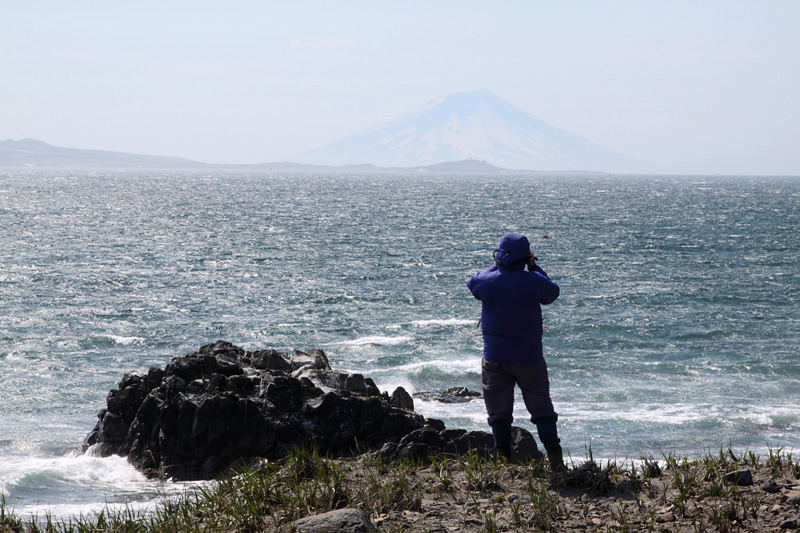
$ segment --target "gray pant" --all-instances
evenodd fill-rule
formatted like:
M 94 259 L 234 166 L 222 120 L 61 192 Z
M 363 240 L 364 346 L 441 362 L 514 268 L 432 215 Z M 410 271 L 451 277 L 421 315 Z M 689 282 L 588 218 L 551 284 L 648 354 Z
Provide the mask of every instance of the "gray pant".
M 557 414 L 554 410 L 549 392 L 549 381 L 546 362 L 542 358 L 531 364 L 522 364 L 482 360 L 482 388 L 490 426 L 498 420 L 507 420 L 510 424 L 513 420 L 514 389 L 517 384 L 521 389 L 525 405 L 531 416 L 531 421 L 535 423 L 539 419 L 550 417 L 557 419 Z

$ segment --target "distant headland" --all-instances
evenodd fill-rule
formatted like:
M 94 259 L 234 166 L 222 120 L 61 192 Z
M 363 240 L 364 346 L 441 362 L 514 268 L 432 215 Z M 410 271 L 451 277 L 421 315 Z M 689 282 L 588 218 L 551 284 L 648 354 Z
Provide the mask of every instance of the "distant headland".
M 479 160 L 448 161 L 429 165 L 410 167 L 383 167 L 370 164 L 359 164 L 332 166 L 286 162 L 275 162 L 256 164 L 211 164 L 178 157 L 136 154 L 112 151 L 58 147 L 35 139 L 0 141 L 0 168 L 55 168 L 111 169 L 214 170 L 230 170 L 290 173 L 389 173 L 456 174 L 600 174 L 599 172 L 581 171 L 542 171 L 501 168 Z

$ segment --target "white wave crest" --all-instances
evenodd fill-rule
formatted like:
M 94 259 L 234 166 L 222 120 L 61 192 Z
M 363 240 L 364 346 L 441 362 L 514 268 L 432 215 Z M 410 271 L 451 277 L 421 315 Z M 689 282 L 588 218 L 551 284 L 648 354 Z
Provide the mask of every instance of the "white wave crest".
M 121 336 L 109 334 L 101 335 L 102 338 L 108 339 L 117 344 L 125 346 L 139 344 L 143 344 L 146 340 L 145 338 L 133 336 Z
M 408 374 L 414 374 L 428 370 L 437 370 L 446 374 L 461 375 L 480 373 L 481 369 L 480 359 L 476 358 L 453 360 L 437 360 L 421 361 L 398 366 L 393 370 Z
M 417 320 L 410 322 L 414 326 L 420 327 L 429 326 L 449 326 L 472 325 L 477 324 L 477 319 L 468 319 L 451 318 L 447 319 L 439 319 Z
M 105 509 L 122 508 L 148 511 L 165 497 L 181 496 L 194 488 L 203 486 L 203 482 L 177 483 L 155 483 L 137 470 L 123 457 L 113 456 L 103 458 L 87 455 L 71 454 L 66 456 L 48 457 L 3 458 L 0 462 L 0 493 L 9 502 L 20 502 L 11 509 L 20 516 L 38 516 L 43 513 L 51 515 L 57 519 L 67 519 L 73 516 L 85 515 Z
M 566 418 L 577 420 L 595 420 L 600 417 L 606 420 L 616 420 L 626 422 L 640 422 L 645 420 L 654 423 L 668 425 L 677 425 L 717 420 L 725 420 L 731 423 L 748 423 L 759 426 L 777 428 L 794 428 L 800 422 L 800 418 L 794 406 L 772 406 L 768 408 L 760 408 L 752 406 L 735 406 L 709 405 L 699 410 L 695 403 L 677 403 L 665 405 L 644 403 L 624 409 L 617 404 L 613 405 L 602 402 L 567 402 L 562 402 L 559 411 Z
M 27 492 L 38 486 L 57 486 L 66 484 L 80 486 L 102 487 L 106 488 L 138 482 L 145 483 L 147 479 L 123 458 L 116 456 L 105 458 L 92 457 L 88 455 L 69 455 L 71 456 L 41 458 L 33 457 L 16 460 L 6 460 L 0 470 L 0 489 L 3 494 L 13 496 L 18 492 Z
M 487 415 L 484 402 L 481 398 L 465 403 L 446 403 L 414 397 L 415 412 L 429 418 L 442 419 L 458 422 L 454 424 L 447 423 L 448 428 L 456 428 L 470 430 L 479 430 L 490 431 L 487 421 Z M 525 413 L 524 406 L 522 411 L 517 410 L 516 413 Z M 521 414 L 519 418 L 525 418 Z M 518 421 L 517 425 L 522 425 Z
M 368 336 L 362 337 L 348 341 L 343 341 L 335 344 L 350 346 L 358 346 L 373 345 L 390 346 L 408 343 L 414 339 L 412 336 L 404 336 Z

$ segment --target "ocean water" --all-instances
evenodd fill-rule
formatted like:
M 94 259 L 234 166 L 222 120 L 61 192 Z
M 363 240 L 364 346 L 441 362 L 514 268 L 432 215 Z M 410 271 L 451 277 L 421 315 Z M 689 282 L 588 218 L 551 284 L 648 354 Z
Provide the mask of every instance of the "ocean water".
M 545 351 L 562 442 L 574 460 L 582 461 L 590 448 L 595 458 L 659 458 L 668 453 L 693 456 L 730 448 L 765 455 L 772 449 L 800 452 L 800 261 L 800 177 L 586 176 L 278 175 L 252 172 L 196 172 L 4 170 L 0 172 L 0 492 L 15 514 L 63 517 L 90 513 L 107 505 L 152 509 L 153 503 L 192 487 L 146 480 L 121 459 L 80 456 L 78 450 L 111 389 L 126 372 L 142 372 L 222 338 L 247 349 L 325 349 L 334 368 L 365 373 L 387 392 L 400 385 L 417 392 L 460 386 L 480 390 L 480 304 L 465 287 L 468 276 L 489 266 L 498 241 L 508 230 L 528 234 L 542 266 L 561 287 L 561 298 L 545 309 Z M 455 428 L 487 429 L 482 402 L 446 404 L 417 400 L 417 411 Z M 519 400 L 516 423 L 533 431 Z

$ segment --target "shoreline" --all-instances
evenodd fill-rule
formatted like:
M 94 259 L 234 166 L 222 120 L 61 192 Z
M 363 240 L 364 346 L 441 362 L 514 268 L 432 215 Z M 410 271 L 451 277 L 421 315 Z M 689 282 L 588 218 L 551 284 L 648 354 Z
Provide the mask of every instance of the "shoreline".
M 98 415 L 98 423 L 83 442 L 83 451 L 94 450 L 97 457 L 119 455 L 152 480 L 216 480 L 193 493 L 154 500 L 152 512 L 109 504 L 101 511 L 64 519 L 17 516 L 0 503 L 0 533 L 54 531 L 76 533 L 102 531 L 182 532 L 197 531 L 475 531 L 775 531 L 800 528 L 800 460 L 782 448 L 762 454 L 722 447 L 691 459 L 670 453 L 659 460 L 641 454 L 638 459 L 595 459 L 588 444 L 583 461 L 567 454 L 565 470 L 552 473 L 531 433 L 515 426 L 511 462 L 495 458 L 491 433 L 446 428 L 444 422 L 414 413 L 413 398 L 400 386 L 390 395 L 380 391 L 370 378 L 332 369 L 323 350 L 283 353 L 270 349 L 250 352 L 221 340 L 170 361 L 164 368 L 151 367 L 145 375 L 125 374 Z M 342 528 L 330 523 L 316 530 L 304 526 L 309 521 L 343 517 L 359 521 Z M 443 394 L 473 397 L 469 390 L 447 390 Z
M 800 459 L 779 449 L 762 458 L 751 452 L 738 456 L 721 447 L 719 453 L 692 460 L 668 455 L 663 461 L 647 460 L 567 462 L 566 472 L 553 473 L 541 462 L 509 464 L 474 454 L 433 456 L 426 461 L 404 459 L 388 461 L 370 453 L 343 459 L 326 458 L 314 450 L 294 450 L 285 460 L 270 462 L 218 480 L 211 488 L 182 499 L 161 501 L 150 517 L 129 510 L 104 512 L 95 516 L 35 525 L 32 520 L 0 507 L 0 532 L 72 531 L 252 531 L 303 530 L 303 518 L 348 508 L 362 511 L 376 531 L 583 531 L 779 531 L 800 529 Z

